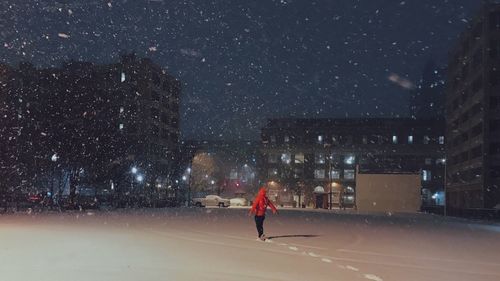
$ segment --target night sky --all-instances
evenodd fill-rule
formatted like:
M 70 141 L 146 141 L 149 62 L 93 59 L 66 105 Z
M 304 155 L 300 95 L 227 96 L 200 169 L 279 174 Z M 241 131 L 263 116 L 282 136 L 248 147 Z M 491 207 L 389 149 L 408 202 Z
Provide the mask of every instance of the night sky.
M 480 5 L 480 0 L 331 0 L 319 1 L 277 0 L 208 1 L 116 0 L 53 1 L 33 0 L 0 0 L 0 58 L 3 63 L 16 64 L 24 59 L 38 66 L 58 66 L 62 61 L 70 59 L 97 62 L 117 62 L 120 53 L 134 51 L 139 55 L 149 57 L 183 82 L 181 126 L 184 138 L 211 139 L 258 139 L 260 128 L 269 117 L 358 117 L 407 116 L 408 89 L 388 79 L 393 73 L 417 85 L 425 62 L 432 58 L 443 67 L 446 63 L 447 53 Z

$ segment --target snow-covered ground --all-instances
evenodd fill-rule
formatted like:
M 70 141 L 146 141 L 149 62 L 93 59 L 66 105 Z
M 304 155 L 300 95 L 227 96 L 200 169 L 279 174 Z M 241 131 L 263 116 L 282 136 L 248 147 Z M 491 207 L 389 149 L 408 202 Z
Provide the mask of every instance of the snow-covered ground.
M 60 281 L 97 280 L 101 281 L 196 280 L 434 280 L 500 280 L 500 226 L 428 215 L 369 215 L 291 210 L 281 210 L 279 216 L 268 215 L 265 222 L 265 233 L 272 238 L 269 242 L 257 242 L 253 218 L 248 216 L 245 209 L 228 209 L 183 208 L 174 209 L 52 214 L 22 214 L 0 215 L 0 280 L 11 281 Z

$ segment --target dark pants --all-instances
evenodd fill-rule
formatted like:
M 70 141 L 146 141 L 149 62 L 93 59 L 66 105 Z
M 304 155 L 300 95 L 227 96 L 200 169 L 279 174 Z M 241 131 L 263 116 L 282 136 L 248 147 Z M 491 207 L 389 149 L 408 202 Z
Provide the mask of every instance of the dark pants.
M 265 216 L 255 216 L 255 220 L 256 226 L 258 233 L 258 237 L 260 238 L 263 234 L 264 232 L 263 225 L 265 218 Z

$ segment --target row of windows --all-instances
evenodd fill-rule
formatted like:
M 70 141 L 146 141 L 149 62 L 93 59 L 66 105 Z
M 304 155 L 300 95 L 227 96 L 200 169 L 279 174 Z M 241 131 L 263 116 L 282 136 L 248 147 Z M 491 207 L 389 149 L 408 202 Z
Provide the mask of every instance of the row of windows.
M 476 168 L 465 171 L 458 172 L 454 173 L 451 177 L 451 182 L 454 183 L 463 183 L 472 181 L 480 179 L 482 176 L 482 171 L 483 171 L 482 167 L 478 167 L 480 168 Z
M 334 154 L 330 155 L 323 153 L 314 153 L 314 164 L 320 164 L 331 163 L 337 166 L 342 162 L 346 165 L 354 165 L 356 162 L 356 156 L 352 155 L 340 155 Z M 289 152 L 280 153 L 268 153 L 268 163 L 274 164 L 280 162 L 284 164 L 291 164 L 292 162 L 295 164 L 303 164 L 307 161 L 304 153 L 300 153 L 293 154 Z M 444 165 L 447 161 L 443 158 L 439 158 L 435 160 L 435 165 Z M 431 165 L 434 163 L 433 158 L 425 158 L 424 161 L 425 165 Z
M 482 156 L 483 154 L 483 149 L 482 145 L 478 145 L 469 150 L 453 156 L 451 158 L 451 164 L 456 164 L 465 162 L 469 160 L 473 160 L 474 159 Z
M 292 162 L 296 164 L 303 164 L 307 161 L 304 153 L 300 153 L 292 154 L 289 152 L 285 152 L 280 154 L 276 153 L 272 153 L 268 154 L 268 163 L 278 163 L 280 159 L 282 163 L 287 164 L 291 164 Z M 329 156 L 324 153 L 314 153 L 314 162 L 317 164 L 325 164 L 327 159 L 333 162 L 340 162 L 342 159 L 345 165 L 354 165 L 356 158 L 352 155 L 343 156 L 341 155 L 333 154 Z
M 467 141 L 474 138 L 483 133 L 483 123 L 481 122 L 472 127 L 468 132 L 465 132 L 461 134 L 454 138 L 452 143 L 454 147 L 458 146 Z M 454 126 L 452 126 L 452 129 L 454 129 Z M 490 125 L 490 129 L 491 131 L 491 127 Z
M 361 144 L 384 144 L 388 143 L 397 144 L 411 144 L 418 143 L 427 144 L 436 143 L 442 145 L 446 142 L 444 136 L 439 136 L 435 139 L 428 135 L 426 135 L 421 138 L 421 142 L 416 139 L 413 135 L 409 135 L 405 138 L 398 135 L 393 135 L 390 139 L 386 137 L 379 135 L 373 135 L 369 136 L 363 136 L 357 141 Z M 355 140 L 354 140 L 353 136 L 337 136 L 335 135 L 328 139 L 323 135 L 317 135 L 315 138 L 315 142 L 318 144 L 332 144 L 336 145 L 341 144 L 354 144 Z M 283 143 L 291 143 L 295 139 L 293 136 L 285 135 L 283 138 Z M 275 135 L 271 135 L 269 139 L 271 143 L 278 143 L 277 137 Z M 268 141 L 264 140 L 264 144 Z
M 483 111 L 483 108 L 482 103 L 478 102 L 479 103 L 474 104 L 471 108 L 463 113 L 456 119 L 452 122 L 452 129 L 454 130 L 458 128 L 459 124 L 461 124 L 465 123 Z
M 160 114 L 159 109 L 155 108 L 151 108 L 151 118 L 156 120 L 160 119 L 161 122 L 165 124 L 169 124 L 175 127 L 177 126 L 178 122 L 178 118 L 174 116 L 175 117 L 170 118 L 166 112 L 162 112 L 160 116 Z
M 315 169 L 313 175 L 307 175 L 306 175 L 303 168 L 296 168 L 292 170 L 286 169 L 278 170 L 278 168 L 268 168 L 268 177 L 272 179 L 275 178 L 311 178 L 311 176 L 315 179 L 330 179 L 341 180 L 339 179 L 348 180 L 355 180 L 355 169 L 343 169 L 345 170 L 334 169 L 330 170 L 330 174 L 328 177 L 326 169 Z
M 165 129 L 160 130 L 159 126 L 153 124 L 151 127 L 151 135 L 156 137 L 160 137 L 165 140 L 169 141 L 173 139 L 175 136 L 174 134 L 170 133 L 171 132 Z M 127 130 L 127 132 L 133 134 L 137 133 L 137 127 L 135 124 L 131 124 L 127 126 L 126 127 L 124 123 L 119 123 L 117 128 L 121 131 Z
M 355 178 L 355 169 L 346 169 L 342 170 L 338 169 L 334 169 L 330 170 L 330 174 L 327 176 L 327 170 L 323 169 L 314 169 L 314 179 L 322 180 L 323 179 L 336 180 L 340 180 L 353 181 Z M 305 176 L 303 168 L 295 168 L 293 171 L 293 175 L 291 170 L 283 169 L 280 174 L 278 168 L 268 168 L 268 177 L 272 179 L 281 178 L 285 179 L 293 177 L 294 178 L 311 178 Z M 432 175 L 430 170 L 422 170 L 421 177 L 421 181 L 427 182 L 432 180 Z

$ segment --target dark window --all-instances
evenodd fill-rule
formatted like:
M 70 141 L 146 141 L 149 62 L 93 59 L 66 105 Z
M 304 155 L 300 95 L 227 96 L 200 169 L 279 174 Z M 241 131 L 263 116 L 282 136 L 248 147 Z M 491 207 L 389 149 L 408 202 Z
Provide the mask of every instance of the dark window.
M 160 96 L 156 91 L 152 91 L 151 94 L 151 96 L 153 101 L 157 101 L 159 102 L 160 100 Z
M 490 43 L 489 50 L 489 54 L 490 58 L 496 58 L 499 56 L 500 52 L 500 40 L 491 40 Z
M 474 106 L 473 105 L 469 111 L 470 113 L 470 117 L 472 117 L 481 112 L 482 110 L 482 104 L 480 103 L 476 103 Z
M 500 108 L 500 97 L 498 96 L 493 96 L 491 97 L 490 98 L 490 109 L 496 109 Z
M 481 134 L 482 132 L 482 126 L 483 126 L 482 122 L 473 127 L 470 131 L 470 137 L 473 138 Z
M 491 86 L 497 86 L 499 84 L 500 76 L 500 71 L 498 69 L 494 68 L 495 69 L 490 70 L 489 77 L 489 81 Z
M 156 119 L 160 118 L 159 117 L 159 110 L 156 108 L 151 108 L 151 118 Z
M 473 55 L 472 62 L 472 68 L 475 69 L 481 65 L 482 63 L 482 49 L 480 49 L 476 51 L 477 52 Z
M 500 154 L 500 144 L 499 142 L 495 142 L 490 144 L 490 154 L 492 154 L 496 155 Z
M 154 136 L 158 136 L 159 134 L 159 127 L 155 125 L 153 125 L 151 131 L 152 135 Z
M 475 79 L 472 85 L 472 91 L 475 95 L 475 93 L 482 89 L 482 76 L 479 76 L 479 77 Z
M 496 132 L 500 131 L 500 119 L 495 119 L 490 121 L 490 127 L 489 125 L 490 132 Z
M 464 123 L 468 121 L 469 119 L 469 113 L 467 112 L 465 112 L 460 116 L 459 121 L 460 123 Z
M 500 178 L 500 166 L 492 166 L 490 170 L 490 176 L 493 178 Z
M 479 145 L 470 150 L 470 159 L 474 159 L 479 157 L 482 156 L 482 145 Z
M 489 19 L 489 26 L 490 30 L 499 29 L 500 29 L 500 12 L 494 12 L 490 14 Z
M 160 121 L 165 124 L 168 124 L 168 116 L 167 114 L 163 112 L 161 115 Z

